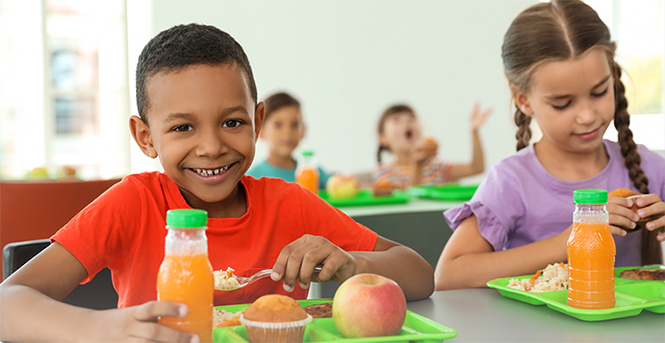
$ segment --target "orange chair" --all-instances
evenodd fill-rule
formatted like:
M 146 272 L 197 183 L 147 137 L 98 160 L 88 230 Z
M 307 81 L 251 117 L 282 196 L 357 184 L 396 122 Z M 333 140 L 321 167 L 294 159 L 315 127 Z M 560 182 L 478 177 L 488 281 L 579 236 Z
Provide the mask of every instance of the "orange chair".
M 119 179 L 109 179 L 111 180 L 88 181 L 4 181 L 0 182 L 0 247 L 3 247 L 9 243 L 50 238 L 55 232 L 63 226 L 76 214 L 108 188 L 119 181 Z

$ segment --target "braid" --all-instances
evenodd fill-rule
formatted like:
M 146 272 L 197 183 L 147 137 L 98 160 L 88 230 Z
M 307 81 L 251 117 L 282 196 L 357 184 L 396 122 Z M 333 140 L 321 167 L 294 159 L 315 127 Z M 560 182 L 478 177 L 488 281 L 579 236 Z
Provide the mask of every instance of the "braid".
M 514 115 L 514 121 L 518 128 L 515 136 L 517 140 L 516 150 L 518 151 L 528 146 L 531 138 L 532 133 L 530 127 L 531 117 L 526 115 L 518 108 L 517 108 Z
M 616 102 L 616 110 L 614 118 L 614 125 L 618 132 L 618 139 L 625 165 L 628 170 L 629 176 L 635 186 L 642 194 L 649 194 L 648 179 L 641 167 L 641 157 L 637 150 L 637 146 L 633 139 L 633 134 L 629 127 L 630 121 L 630 116 L 627 110 L 627 101 L 625 95 L 625 88 L 620 79 L 622 72 L 620 67 L 615 61 L 612 66 L 615 79 L 614 82 Z M 658 263 L 662 263 L 662 248 L 656 237 L 658 233 L 656 231 L 642 230 L 641 259 L 643 265 Z
M 381 155 L 383 151 L 383 150 L 387 149 L 382 145 L 379 145 L 377 153 L 377 162 L 380 163 L 381 163 Z

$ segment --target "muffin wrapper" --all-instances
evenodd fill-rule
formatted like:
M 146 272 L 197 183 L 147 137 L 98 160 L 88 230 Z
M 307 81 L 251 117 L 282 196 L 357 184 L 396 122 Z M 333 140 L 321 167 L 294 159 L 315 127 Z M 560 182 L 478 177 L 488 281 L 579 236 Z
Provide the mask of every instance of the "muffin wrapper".
M 289 322 L 259 322 L 245 319 L 243 314 L 241 314 L 240 319 L 241 324 L 246 326 L 247 336 L 250 343 L 259 343 L 276 342 L 283 343 L 290 342 L 301 343 L 304 339 L 305 327 L 312 319 L 311 315 L 308 314 L 306 318 L 302 320 Z

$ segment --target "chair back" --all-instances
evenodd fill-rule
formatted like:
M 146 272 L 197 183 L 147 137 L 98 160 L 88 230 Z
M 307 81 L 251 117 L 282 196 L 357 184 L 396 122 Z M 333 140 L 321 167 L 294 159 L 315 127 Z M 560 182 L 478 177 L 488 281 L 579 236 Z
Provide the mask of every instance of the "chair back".
M 100 310 L 116 308 L 118 300 L 118 295 L 113 286 L 110 269 L 104 268 L 89 282 L 78 286 L 62 301 L 66 303 L 77 306 Z M 42 239 L 27 241 L 10 243 L 4 246 L 2 253 L 3 263 L 3 280 L 8 277 L 44 249 L 50 245 L 50 239 Z
M 0 181 L 0 247 L 4 247 L 7 243 L 49 238 L 87 205 L 120 179 L 108 179 L 110 180 L 87 181 Z

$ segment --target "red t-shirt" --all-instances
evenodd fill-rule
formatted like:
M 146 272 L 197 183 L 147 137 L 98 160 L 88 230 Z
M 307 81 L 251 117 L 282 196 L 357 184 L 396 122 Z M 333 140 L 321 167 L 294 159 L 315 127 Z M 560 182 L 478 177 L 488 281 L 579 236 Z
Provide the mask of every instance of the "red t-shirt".
M 164 173 L 152 172 L 126 176 L 122 181 L 113 186 L 85 208 L 51 238 L 66 247 L 85 267 L 89 276 L 85 283 L 106 266 L 112 271 L 114 286 L 119 295 L 118 307 L 134 306 L 157 299 L 156 282 L 158 270 L 164 256 L 165 218 L 168 209 L 191 208 L 186 202 L 175 182 Z M 376 243 L 377 234 L 328 204 L 319 197 L 295 184 L 272 178 L 255 179 L 244 175 L 241 181 L 246 191 L 247 211 L 241 218 L 209 218 L 207 231 L 209 258 L 214 270 L 233 268 L 236 275 L 248 276 L 259 270 L 271 268 L 283 247 L 306 234 L 322 236 L 346 251 L 372 251 Z M 229 292 L 215 291 L 215 306 L 239 303 L 250 303 L 263 294 L 285 294 L 298 299 L 306 299 L 307 291 L 297 287 L 293 294 L 283 291 L 282 283 L 265 278 L 243 289 Z

